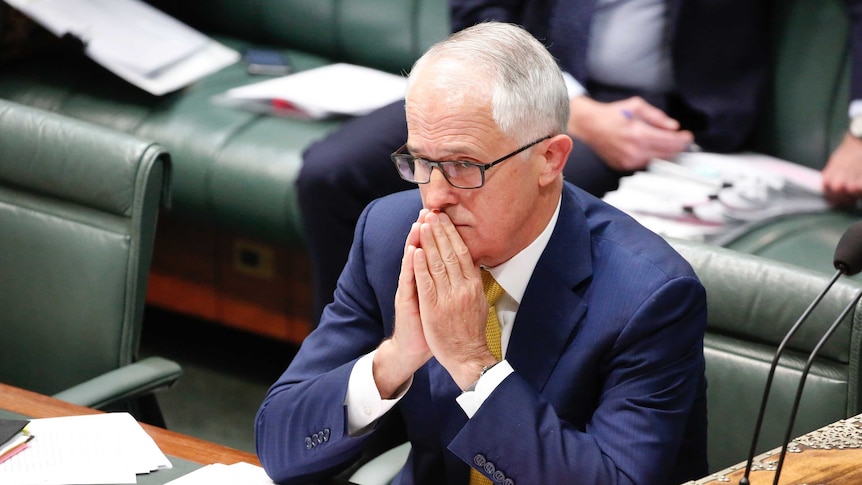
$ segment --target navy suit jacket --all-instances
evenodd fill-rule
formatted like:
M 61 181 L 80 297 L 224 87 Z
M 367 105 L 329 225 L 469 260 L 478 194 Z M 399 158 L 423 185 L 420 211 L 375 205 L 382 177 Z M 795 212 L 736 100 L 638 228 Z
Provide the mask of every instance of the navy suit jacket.
M 667 0 L 669 36 L 676 88 L 675 97 L 668 110 L 685 128 L 693 132 L 698 143 L 709 151 L 727 152 L 742 149 L 753 128 L 763 103 L 769 76 L 768 2 L 759 0 Z M 450 0 L 453 30 L 459 30 L 480 21 L 497 20 L 521 25 L 546 45 L 564 69 L 586 86 L 590 80 L 584 73 L 586 50 L 585 39 L 589 39 L 589 19 L 595 0 Z M 572 30 L 587 30 L 577 34 Z
M 506 358 L 514 369 L 469 421 L 455 400 L 461 390 L 434 358 L 415 373 L 412 385 L 393 412 L 401 412 L 412 447 L 410 458 L 395 484 L 467 484 L 469 462 L 489 462 L 515 484 L 671 484 L 706 475 L 706 422 L 703 338 L 706 322 L 705 291 L 688 264 L 661 239 L 615 209 L 566 182 L 557 226 L 533 273 L 516 316 Z M 257 452 L 265 469 L 277 483 L 297 483 L 334 474 L 357 457 L 369 435 L 348 437 L 344 403 L 349 375 L 355 361 L 393 333 L 395 294 L 405 238 L 422 205 L 417 189 L 376 200 L 366 208 L 358 224 L 351 254 L 336 290 L 335 301 L 326 308 L 319 327 L 308 337 L 290 366 L 269 391 L 256 418 Z

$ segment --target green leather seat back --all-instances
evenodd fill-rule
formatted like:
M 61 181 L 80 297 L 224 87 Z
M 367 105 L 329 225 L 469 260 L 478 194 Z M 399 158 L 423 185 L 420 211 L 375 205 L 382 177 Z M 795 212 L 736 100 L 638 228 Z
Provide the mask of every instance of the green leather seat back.
M 449 34 L 448 23 L 436 21 L 448 18 L 448 3 L 444 0 L 246 0 L 239 2 L 232 0 L 188 0 L 181 2 L 150 0 L 154 5 L 209 33 L 243 39 L 263 44 L 289 46 L 294 49 L 339 61 L 360 64 L 396 72 L 410 66 L 429 46 Z
M 846 6 L 842 0 L 773 0 L 772 5 L 772 28 L 773 75 L 765 110 L 755 135 L 754 143 L 756 150 L 820 170 L 847 129 L 848 119 L 847 114 L 849 94 L 849 18 Z
M 692 265 L 707 290 L 708 306 L 708 326 L 704 345 L 707 364 L 709 429 L 709 455 L 711 471 L 717 471 L 746 460 L 769 368 L 776 349 L 786 333 L 829 281 L 827 276 L 791 265 L 717 247 L 673 239 L 672 244 Z M 862 355 L 862 305 L 858 304 L 822 349 L 809 372 L 792 437 L 860 412 L 860 359 Z M 837 281 L 789 344 L 777 369 L 757 453 L 770 450 L 780 445 L 789 421 L 791 406 L 805 362 L 820 338 L 862 286 L 853 280 L 842 278 Z
M 0 381 L 44 393 L 51 394 L 131 362 L 136 358 L 156 221 L 169 162 L 167 154 L 157 145 L 102 127 L 6 101 L 0 99 Z

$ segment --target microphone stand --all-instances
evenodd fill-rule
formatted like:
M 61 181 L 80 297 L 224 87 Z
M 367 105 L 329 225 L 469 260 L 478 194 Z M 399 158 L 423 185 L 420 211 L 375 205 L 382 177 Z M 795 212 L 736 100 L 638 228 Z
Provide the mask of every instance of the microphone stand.
M 794 424 L 807 376 L 816 356 L 822 347 L 844 320 L 849 313 L 858 302 L 862 296 L 862 291 L 859 291 L 829 328 L 820 340 L 819 340 L 810 354 L 803 371 L 794 400 L 791 412 L 790 419 L 785 435 L 774 478 L 773 485 L 778 485 L 778 482 L 785 458 L 788 446 L 791 439 L 792 428 Z
M 770 391 L 778 362 L 788 342 L 795 334 L 802 324 L 808 317 L 841 275 L 845 273 L 844 268 L 839 268 L 826 286 L 794 324 L 780 343 L 773 358 L 770 369 L 768 373 L 763 395 L 755 427 L 754 434 L 750 448 L 744 475 L 740 480 L 739 485 L 750 485 L 749 478 L 764 417 Z

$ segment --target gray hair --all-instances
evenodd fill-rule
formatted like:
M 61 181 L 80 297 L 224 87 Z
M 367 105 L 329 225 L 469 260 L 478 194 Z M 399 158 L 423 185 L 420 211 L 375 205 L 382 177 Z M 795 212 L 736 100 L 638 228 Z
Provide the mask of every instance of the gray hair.
M 494 120 L 503 133 L 521 143 L 527 143 L 543 136 L 551 134 L 565 133 L 569 114 L 569 102 L 567 90 L 557 63 L 544 46 L 529 33 L 520 27 L 500 22 L 484 22 L 458 32 L 431 47 L 414 65 L 408 78 L 407 93 L 423 70 L 439 59 L 457 60 L 466 66 L 460 79 L 448 79 L 447 84 L 454 88 L 453 96 L 480 95 L 489 96 Z M 478 76 L 482 82 L 476 82 Z

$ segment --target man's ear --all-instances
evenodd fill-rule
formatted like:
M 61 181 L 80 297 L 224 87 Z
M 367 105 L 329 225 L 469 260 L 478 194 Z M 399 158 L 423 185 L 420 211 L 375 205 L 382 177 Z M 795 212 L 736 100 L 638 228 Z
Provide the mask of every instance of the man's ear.
M 560 134 L 551 138 L 547 143 L 542 145 L 546 147 L 543 154 L 545 162 L 541 169 L 539 180 L 540 185 L 547 185 L 552 183 L 561 175 L 573 146 L 573 142 L 569 135 L 565 134 Z

